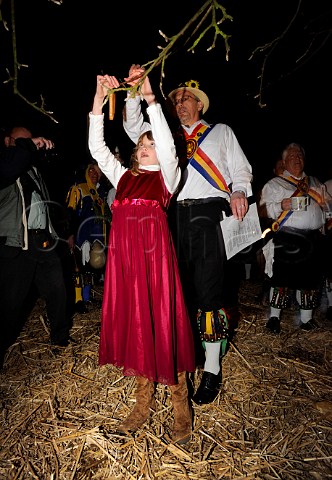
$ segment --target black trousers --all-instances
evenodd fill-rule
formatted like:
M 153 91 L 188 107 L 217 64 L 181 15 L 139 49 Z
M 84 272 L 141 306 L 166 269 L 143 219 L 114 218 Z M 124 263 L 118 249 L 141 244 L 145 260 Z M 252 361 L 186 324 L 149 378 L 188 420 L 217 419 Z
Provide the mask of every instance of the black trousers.
M 229 213 L 229 205 L 227 201 L 222 199 L 218 199 L 209 203 L 197 204 L 187 206 L 177 205 L 175 209 L 174 223 L 172 225 L 183 286 L 186 298 L 193 310 L 199 308 L 203 311 L 217 310 L 224 307 L 227 302 L 225 295 L 225 275 L 227 263 L 224 244 L 220 225 L 223 210 Z
M 54 248 L 42 248 L 49 239 L 46 233 L 29 233 L 29 250 L 19 248 L 0 245 L 0 307 L 1 311 L 0 332 L 0 353 L 4 354 L 5 350 L 15 341 L 24 321 L 23 315 L 25 303 L 32 287 L 36 286 L 40 296 L 45 299 L 47 315 L 50 323 L 50 330 L 51 342 L 56 344 L 68 338 L 71 325 L 67 310 L 66 297 L 66 291 L 61 262 Z
M 324 235 L 318 230 L 304 230 L 288 227 L 284 227 L 277 232 L 273 238 L 274 246 L 274 252 L 273 275 L 271 279 L 271 285 L 278 287 L 288 287 L 292 289 L 319 289 L 323 276 L 324 266 L 330 257 L 325 250 L 326 249 Z

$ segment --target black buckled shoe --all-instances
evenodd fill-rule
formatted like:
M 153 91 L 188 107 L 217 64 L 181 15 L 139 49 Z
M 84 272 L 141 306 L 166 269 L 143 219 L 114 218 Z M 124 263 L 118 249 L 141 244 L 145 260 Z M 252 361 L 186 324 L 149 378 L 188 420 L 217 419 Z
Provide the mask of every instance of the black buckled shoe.
M 203 373 L 200 385 L 197 390 L 193 398 L 194 402 L 199 405 L 208 404 L 214 401 L 220 391 L 222 380 L 220 371 L 218 375 L 208 372 L 203 372 Z
M 65 337 L 54 340 L 51 341 L 51 345 L 55 347 L 62 347 L 64 348 L 70 345 L 71 344 L 75 345 L 77 343 L 72 337 L 68 336 L 69 337 Z
M 61 338 L 63 339 L 53 340 L 51 341 L 51 345 L 55 347 L 64 347 L 64 348 L 68 346 L 70 342 L 69 339 L 70 338 Z
M 79 300 L 79 301 L 75 303 L 75 311 L 80 314 L 84 314 L 89 313 L 89 311 L 86 305 L 86 302 L 84 302 L 81 300 Z
M 319 327 L 317 323 L 312 319 L 309 320 L 309 321 L 305 323 L 301 322 L 300 324 L 300 328 L 305 331 L 309 331 L 317 329 Z
M 265 325 L 268 330 L 275 334 L 279 334 L 281 330 L 280 325 L 280 319 L 277 317 L 271 317 Z

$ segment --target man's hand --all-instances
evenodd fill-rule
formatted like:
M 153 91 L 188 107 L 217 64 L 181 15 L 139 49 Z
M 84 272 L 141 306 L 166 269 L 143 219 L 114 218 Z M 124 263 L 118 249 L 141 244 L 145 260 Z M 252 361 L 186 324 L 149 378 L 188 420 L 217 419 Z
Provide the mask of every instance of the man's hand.
M 54 147 L 54 143 L 50 140 L 46 139 L 43 137 L 37 137 L 31 139 L 35 145 L 38 150 L 42 148 L 49 149 L 53 149 Z
M 234 218 L 240 221 L 242 221 L 248 210 L 248 201 L 243 192 L 238 191 L 234 191 L 231 196 L 230 203 L 231 208 Z
M 292 210 L 292 199 L 290 198 L 286 198 L 282 200 L 281 205 L 282 210 L 285 211 Z
M 125 82 L 130 86 L 134 86 L 138 83 L 145 71 L 145 69 L 138 64 L 132 64 L 129 70 L 129 76 L 124 78 Z
M 124 79 L 128 85 L 133 86 L 137 85 L 142 77 L 145 71 L 145 69 L 138 64 L 132 64 L 129 70 L 129 76 L 124 78 Z M 140 92 L 137 91 L 137 95 L 141 93 L 149 106 L 155 103 L 155 96 L 152 90 L 150 82 L 148 77 L 145 78 L 141 86 Z

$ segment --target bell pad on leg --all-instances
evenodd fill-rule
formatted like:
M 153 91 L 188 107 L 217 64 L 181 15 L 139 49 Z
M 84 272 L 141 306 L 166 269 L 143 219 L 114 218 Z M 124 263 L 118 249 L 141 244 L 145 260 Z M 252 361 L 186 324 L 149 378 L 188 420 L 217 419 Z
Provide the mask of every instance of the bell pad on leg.
M 300 300 L 299 305 L 300 303 L 300 308 L 304 310 L 311 310 L 318 306 L 318 292 L 315 288 L 310 290 L 300 290 Z
M 212 342 L 224 340 L 228 338 L 229 331 L 228 328 L 228 321 L 226 313 L 223 309 L 208 312 L 204 312 L 199 309 L 197 315 L 197 320 L 200 337 L 201 341 Z
M 286 287 L 271 287 L 272 292 L 272 296 L 270 296 L 270 306 L 274 308 L 281 309 L 286 308 L 289 304 L 289 297 L 288 288 Z

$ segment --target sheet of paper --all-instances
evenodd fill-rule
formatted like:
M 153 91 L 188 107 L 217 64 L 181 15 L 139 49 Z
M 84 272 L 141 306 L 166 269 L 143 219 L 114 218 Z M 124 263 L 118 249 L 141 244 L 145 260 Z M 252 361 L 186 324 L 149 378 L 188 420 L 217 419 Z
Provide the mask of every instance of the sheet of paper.
M 256 203 L 254 203 L 249 206 L 249 210 L 242 221 L 234 220 L 234 216 L 226 217 L 220 223 L 223 235 L 225 246 L 227 259 L 228 259 L 257 241 L 261 238 L 262 233 L 259 220 Z

